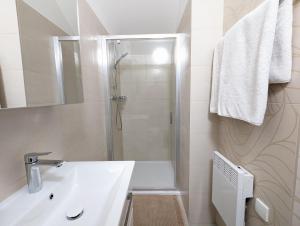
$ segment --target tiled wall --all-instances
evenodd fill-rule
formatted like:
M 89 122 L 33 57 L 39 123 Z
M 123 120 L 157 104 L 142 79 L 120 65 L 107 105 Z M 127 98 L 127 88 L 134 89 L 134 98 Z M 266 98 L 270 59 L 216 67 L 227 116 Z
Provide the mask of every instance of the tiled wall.
M 158 161 L 167 161 L 171 160 L 171 136 L 170 115 L 172 104 L 171 84 L 175 79 L 173 59 L 175 44 L 175 40 L 160 40 L 134 39 L 132 40 L 122 40 L 118 42 L 114 40 L 108 42 L 109 53 L 110 93 L 111 96 L 126 96 L 127 98 L 125 102 L 117 104 L 117 100 L 111 103 L 112 118 L 113 146 L 114 160 Z M 153 59 L 152 54 L 158 47 L 166 49 L 168 56 L 167 62 L 157 62 Z M 119 63 L 116 71 L 114 67 L 114 63 L 123 53 L 128 53 Z M 120 110 L 121 114 L 121 119 L 117 111 L 117 106 Z
M 111 117 L 112 122 L 111 126 L 112 144 L 112 149 L 113 155 L 111 156 L 113 160 L 120 161 L 124 160 L 123 153 L 123 135 L 121 128 L 119 115 L 117 115 L 118 108 L 118 104 L 115 102 L 111 102 Z M 115 82 L 114 79 L 112 79 L 115 72 L 114 66 L 115 62 L 115 58 L 114 54 L 115 48 L 115 41 L 109 41 L 107 45 L 108 51 L 108 69 L 109 67 L 108 74 L 110 84 L 110 88 L 111 96 L 113 95 L 120 96 L 121 94 L 121 90 L 119 89 L 115 91 L 114 91 L 113 87 Z M 120 83 L 120 77 L 118 77 L 116 82 Z M 115 121 L 118 120 L 118 123 Z
M 243 0 L 245 1 L 237 0 L 224 0 L 224 31 L 226 31 L 240 19 L 240 18 L 248 13 L 257 7 L 260 3 L 264 1 L 265 0 Z
M 298 152 L 298 160 L 297 175 L 295 188 L 295 192 L 293 208 L 293 213 L 292 226 L 299 226 L 300 224 L 300 156 Z
M 300 1 L 298 1 L 300 0 L 294 1 L 294 51 L 294 74 L 295 74 L 294 78 L 297 79 L 296 75 L 300 76 L 300 24 Z M 300 152 L 298 149 L 298 157 L 297 174 L 295 187 L 295 191 L 293 209 L 293 213 L 292 226 L 296 226 L 300 225 Z M 295 91 L 299 93 L 300 91 L 296 89 Z
M 299 192 L 296 191 L 296 196 L 294 197 L 296 170 L 299 142 L 300 108 L 299 95 L 300 82 L 299 84 L 300 46 L 299 38 L 300 12 L 300 0 L 294 1 L 294 20 L 293 57 L 294 57 L 292 82 L 284 85 L 272 85 L 270 88 L 269 102 L 264 124 L 260 127 L 251 126 L 245 123 L 233 119 L 220 118 L 220 137 L 221 152 L 236 163 L 242 165 L 255 175 L 255 187 L 254 196 L 262 199 L 271 209 L 271 222 L 268 224 L 262 222 L 253 209 L 254 198 L 249 204 L 247 211 L 247 226 L 261 226 L 265 225 L 280 226 L 292 226 L 293 204 L 294 199 L 294 225 L 299 225 Z M 224 27 L 227 29 L 244 15 L 258 5 L 263 0 L 225 0 L 225 10 Z
M 26 106 L 25 90 L 24 86 L 23 71 L 21 55 L 21 51 L 19 33 L 17 16 L 16 11 L 16 6 L 15 1 L 9 0 L 2 0 L 0 10 L 0 50 L 1 48 L 0 57 L 0 84 L 1 88 L 0 99 L 1 100 L 0 104 L 6 107 L 15 107 Z M 3 92 L 3 87 L 5 87 L 5 92 Z
M 178 189 L 182 192 L 182 198 L 186 214 L 188 215 L 189 211 L 189 166 L 190 132 L 190 83 L 191 69 L 190 65 L 191 43 L 191 1 L 189 0 L 187 4 L 182 18 L 178 29 L 178 33 L 182 33 L 186 35 L 186 38 L 184 42 L 185 53 L 184 54 L 186 57 L 182 70 L 181 87 L 181 94 L 180 101 L 181 105 L 180 113 L 181 111 L 180 120 L 180 151 L 177 156 L 176 173 L 177 171 L 176 177 L 177 185 Z
M 208 1 L 202 0 L 192 0 L 192 22 L 191 61 L 191 90 L 190 135 L 190 195 L 190 225 L 194 226 L 203 225 L 209 225 L 214 223 L 214 213 L 211 201 L 211 162 L 212 152 L 217 146 L 217 131 L 218 119 L 216 116 L 209 114 L 209 109 L 210 89 L 213 51 L 215 46 L 222 36 L 223 32 L 223 0 L 212 0 Z
M 103 89 L 97 65 L 96 42 L 88 40 L 96 35 L 106 34 L 106 31 L 98 21 L 97 18 L 84 0 L 79 0 L 81 24 L 81 34 L 83 37 L 81 48 L 81 52 L 83 64 L 83 76 L 85 100 L 85 104 L 78 104 L 62 106 L 26 109 L 0 110 L 0 141 L 1 145 L 0 154 L 0 201 L 25 184 L 25 172 L 23 158 L 24 153 L 31 152 L 54 152 L 49 158 L 55 158 L 69 160 L 105 160 L 107 154 L 106 150 L 105 115 L 104 98 L 102 93 Z M 1 16 L 8 16 L 16 19 L 16 8 L 11 6 L 7 7 L 6 2 L 14 2 L 12 1 L 3 1 L 0 8 Z M 0 26 L 7 26 L 9 20 L 5 17 L 5 20 L 0 20 Z M 7 15 L 9 11 L 13 15 Z M 0 41 L 0 46 L 4 43 Z M 14 50 L 13 45 L 10 50 Z
M 171 160 L 171 146 L 170 142 L 171 130 L 170 122 L 171 102 L 171 80 L 175 79 L 172 64 L 166 65 L 153 65 L 148 59 L 149 55 L 129 55 L 126 61 L 126 65 L 122 64 L 120 68 L 120 83 L 121 95 L 127 96 L 127 100 L 123 105 L 122 109 L 123 127 L 123 154 L 125 160 L 150 161 L 162 161 Z M 135 64 L 138 59 L 139 64 Z M 170 52 L 170 56 L 173 54 Z

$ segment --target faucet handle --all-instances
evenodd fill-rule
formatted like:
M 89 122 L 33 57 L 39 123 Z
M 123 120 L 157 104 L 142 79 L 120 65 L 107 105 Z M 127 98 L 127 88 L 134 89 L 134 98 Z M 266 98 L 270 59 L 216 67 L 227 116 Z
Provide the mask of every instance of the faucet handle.
M 28 153 L 24 155 L 24 159 L 25 163 L 30 164 L 30 163 L 34 163 L 38 161 L 38 157 L 41 156 L 48 155 L 52 153 L 53 152 L 44 152 L 40 153 Z

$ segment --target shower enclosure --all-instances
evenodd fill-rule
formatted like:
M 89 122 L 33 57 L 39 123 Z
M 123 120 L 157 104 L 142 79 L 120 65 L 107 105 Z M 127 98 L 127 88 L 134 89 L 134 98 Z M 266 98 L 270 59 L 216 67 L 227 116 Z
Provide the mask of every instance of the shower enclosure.
M 101 40 L 105 72 L 107 80 L 107 92 L 108 138 L 109 160 L 122 161 L 135 160 L 136 164 L 134 171 L 132 185 L 134 190 L 171 190 L 176 189 L 176 166 L 177 154 L 179 146 L 179 101 L 180 65 L 179 61 L 180 35 L 177 34 L 173 35 L 145 35 L 123 36 L 109 36 L 105 37 Z

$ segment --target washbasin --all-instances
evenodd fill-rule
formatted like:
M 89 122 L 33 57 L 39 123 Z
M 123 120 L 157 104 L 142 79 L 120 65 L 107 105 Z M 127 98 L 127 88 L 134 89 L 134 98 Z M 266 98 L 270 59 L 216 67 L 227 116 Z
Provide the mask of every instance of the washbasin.
M 131 178 L 134 165 L 134 162 L 65 162 L 61 167 L 48 169 L 42 176 L 43 182 L 43 189 L 37 193 L 29 194 L 26 185 L 21 189 L 0 203 L 0 226 L 62 226 L 66 225 L 75 226 L 118 226 L 120 222 L 124 204 L 128 193 Z

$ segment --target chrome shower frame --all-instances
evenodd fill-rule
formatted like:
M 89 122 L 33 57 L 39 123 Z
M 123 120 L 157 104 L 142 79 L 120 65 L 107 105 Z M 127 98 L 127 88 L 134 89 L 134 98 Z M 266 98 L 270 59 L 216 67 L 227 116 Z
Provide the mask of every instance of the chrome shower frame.
M 181 51 L 187 36 L 186 34 L 148 34 L 144 35 L 121 35 L 103 36 L 99 36 L 98 41 L 99 43 L 98 56 L 101 74 L 105 77 L 105 91 L 106 113 L 106 129 L 108 158 L 110 161 L 114 160 L 113 146 L 112 121 L 112 110 L 110 96 L 111 91 L 109 83 L 110 81 L 108 67 L 108 55 L 107 42 L 111 40 L 130 40 L 143 39 L 147 40 L 156 39 L 170 39 L 172 38 L 176 40 L 175 49 L 175 57 L 176 79 L 176 98 L 175 127 L 175 159 L 171 159 L 171 161 L 174 161 L 174 177 L 176 188 L 177 186 L 177 169 L 176 165 L 179 160 L 180 148 L 180 110 L 181 84 L 181 80 L 183 72 L 183 64 L 180 58 Z M 148 189 L 151 190 L 162 190 L 160 189 Z

